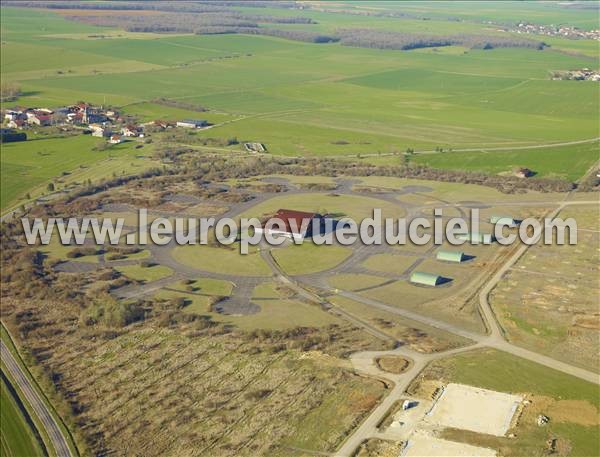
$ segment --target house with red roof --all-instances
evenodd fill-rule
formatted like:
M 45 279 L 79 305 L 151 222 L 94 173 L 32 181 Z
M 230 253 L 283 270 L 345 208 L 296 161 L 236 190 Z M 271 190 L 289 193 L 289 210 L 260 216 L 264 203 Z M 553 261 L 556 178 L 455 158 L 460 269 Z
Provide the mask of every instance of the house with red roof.
M 297 241 L 301 241 L 308 236 L 311 236 L 314 232 L 319 231 L 323 218 L 320 214 L 312 212 L 307 212 L 285 209 L 279 209 L 277 212 L 261 221 L 262 228 L 256 229 L 256 232 L 262 234 L 268 234 L 272 236 L 283 236 Z

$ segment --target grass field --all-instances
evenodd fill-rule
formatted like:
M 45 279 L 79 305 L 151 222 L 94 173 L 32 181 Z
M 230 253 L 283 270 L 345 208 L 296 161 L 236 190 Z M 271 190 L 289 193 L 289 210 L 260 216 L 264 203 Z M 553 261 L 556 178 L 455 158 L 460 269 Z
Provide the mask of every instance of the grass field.
M 292 245 L 273 250 L 273 256 L 277 262 L 287 274 L 294 275 L 308 274 L 331 269 L 342 262 L 352 254 L 351 249 L 340 246 L 317 245 L 307 240 L 300 245 Z
M 598 87 L 594 83 L 549 80 L 549 71 L 594 66 L 589 57 L 598 55 L 589 41 L 552 38 L 552 46 L 572 53 L 519 49 L 418 51 L 414 52 L 353 48 L 336 44 L 318 45 L 262 36 L 129 34 L 108 28 L 99 28 L 66 20 L 54 12 L 3 7 L 2 78 L 21 81 L 24 92 L 18 104 L 55 106 L 80 100 L 125 106 L 124 110 L 145 119 L 192 114 L 182 110 L 147 104 L 156 97 L 166 97 L 200 105 L 211 110 L 203 116 L 218 125 L 201 135 L 263 142 L 270 153 L 297 156 L 342 156 L 416 149 L 481 148 L 535 145 L 598 137 Z M 580 147 L 494 153 L 431 156 L 414 159 L 434 166 L 498 173 L 515 164 L 525 164 L 543 176 L 554 176 L 573 180 L 579 178 L 594 162 L 594 151 Z M 265 9 L 271 15 L 297 14 L 317 20 L 313 30 L 332 31 L 339 27 L 368 27 L 384 30 L 402 30 L 426 33 L 497 33 L 477 22 L 479 15 L 468 16 L 466 22 L 447 21 L 440 13 L 425 9 L 432 17 L 430 21 L 359 16 L 355 14 Z M 530 13 L 548 20 L 560 13 L 555 8 L 531 8 Z M 90 40 L 90 34 L 102 32 L 114 38 Z M 581 16 L 573 12 L 561 11 L 583 24 Z M 297 24 L 280 24 L 284 28 L 299 28 Z
M 33 198 L 47 193 L 46 184 L 53 182 L 56 190 L 64 189 L 77 182 L 82 183 L 90 179 L 95 182 L 103 178 L 109 178 L 115 175 L 125 175 L 138 172 L 157 164 L 147 157 L 151 148 L 137 150 L 134 142 L 128 142 L 113 146 L 104 150 L 93 150 L 103 140 L 87 135 L 78 135 L 64 138 L 42 138 L 17 143 L 3 144 L 0 157 L 1 169 L 1 192 L 0 203 L 3 210 L 8 209 L 17 203 L 25 201 L 27 192 Z
M 578 145 L 508 151 L 449 152 L 440 154 L 423 154 L 412 157 L 411 162 L 430 166 L 434 168 L 457 170 L 464 170 L 494 174 L 506 173 L 511 174 L 514 169 L 524 167 L 534 171 L 538 177 L 544 177 L 564 179 L 571 181 L 575 181 L 582 177 L 599 158 L 599 142 Z
M 270 270 L 266 264 L 262 259 L 258 251 L 252 249 L 247 255 L 242 255 L 236 248 L 218 247 L 186 245 L 188 246 L 178 246 L 173 249 L 173 258 L 182 264 L 202 270 L 225 274 L 252 276 L 267 276 L 271 274 Z
M 146 267 L 139 265 L 132 265 L 130 266 L 119 266 L 114 268 L 126 276 L 134 280 L 146 282 L 150 282 L 167 277 L 173 274 L 173 270 L 168 267 L 160 265 L 154 265 Z
M 19 406 L 19 399 L 15 397 L 11 391 L 3 372 L 2 374 L 1 389 L 1 401 L 0 416 L 1 420 L 0 435 L 1 455 L 7 457 L 35 457 L 45 455 L 42 446 L 38 440 L 34 435 L 28 414 L 24 408 Z

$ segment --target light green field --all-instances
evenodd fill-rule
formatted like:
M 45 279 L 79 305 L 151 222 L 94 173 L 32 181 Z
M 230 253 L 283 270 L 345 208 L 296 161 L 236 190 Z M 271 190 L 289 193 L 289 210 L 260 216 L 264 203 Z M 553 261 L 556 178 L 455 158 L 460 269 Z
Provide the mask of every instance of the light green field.
M 200 315 L 209 313 L 210 297 L 206 296 L 192 294 L 184 292 L 179 292 L 171 290 L 160 289 L 154 296 L 155 299 L 162 300 L 170 300 L 183 298 L 185 303 L 183 310 L 189 313 L 200 314 Z
M 150 282 L 167 277 L 173 274 L 173 270 L 168 267 L 160 265 L 155 265 L 147 267 L 144 267 L 140 265 L 130 265 L 126 266 L 117 266 L 115 269 L 126 276 L 134 280 L 146 282 Z
M 599 142 L 589 143 L 569 146 L 509 151 L 450 152 L 439 154 L 423 154 L 412 157 L 411 162 L 427 165 L 436 168 L 456 170 L 463 170 L 496 174 L 504 173 L 511 174 L 514 169 L 522 167 L 528 168 L 535 172 L 537 177 L 546 177 L 564 179 L 571 181 L 575 181 L 582 177 L 589 169 L 591 165 L 600 158 Z
M 233 324 L 242 329 L 250 330 L 257 329 L 283 330 L 299 327 L 321 327 L 333 324 L 340 324 L 341 322 L 338 318 L 315 305 L 298 300 L 287 298 L 278 291 L 275 284 L 271 282 L 267 282 L 258 285 L 253 292 L 252 302 L 260 306 L 260 312 L 253 314 L 241 316 L 230 316 L 218 314 L 212 314 L 214 320 Z
M 122 175 L 137 173 L 157 164 L 146 156 L 151 147 L 147 146 L 142 149 L 135 149 L 136 142 L 127 142 L 112 146 L 100 152 L 92 149 L 104 140 L 88 135 L 81 135 L 63 138 L 36 138 L 23 142 L 3 144 L 0 152 L 1 174 L 1 206 L 3 210 L 23 201 L 27 191 L 34 198 L 46 192 L 46 185 L 54 180 L 56 191 L 76 182 L 82 183 L 90 179 L 95 182 L 103 178 L 111 178 L 113 174 Z
M 279 265 L 287 274 L 294 275 L 309 274 L 331 269 L 342 262 L 352 254 L 351 248 L 339 246 L 317 245 L 306 240 L 300 245 L 292 245 L 272 250 L 273 256 Z
M 548 39 L 554 47 L 569 53 L 510 48 L 489 50 L 395 51 L 312 44 L 261 36 L 221 35 L 204 36 L 190 35 L 147 36 L 122 34 L 113 29 L 94 27 L 62 19 L 56 12 L 6 8 L 2 9 L 3 46 L 2 77 L 20 80 L 25 91 L 18 104 L 55 106 L 80 100 L 126 106 L 125 110 L 147 119 L 185 113 L 143 103 L 161 96 L 203 106 L 213 111 L 204 116 L 218 125 L 200 135 L 263 142 L 271 154 L 299 156 L 351 156 L 416 149 L 527 146 L 593 138 L 598 136 L 598 84 L 583 82 L 549 80 L 550 71 L 594 66 L 590 56 L 598 57 L 597 46 L 589 40 Z M 465 22 L 448 21 L 445 15 L 459 13 L 453 6 L 433 9 L 415 4 L 408 8 L 431 16 L 429 21 L 349 14 L 265 8 L 272 15 L 300 15 L 315 19 L 312 30 L 332 31 L 340 27 L 362 27 L 430 33 L 499 33 L 481 23 L 481 17 L 508 17 L 510 8 L 489 8 L 481 5 L 471 14 L 464 14 Z M 458 168 L 496 173 L 523 162 L 542 176 L 553 176 L 575 180 L 593 164 L 594 151 L 566 148 L 553 150 L 517 151 L 504 155 L 437 157 L 419 158 L 441 168 Z M 583 26 L 590 23 L 582 13 L 564 8 L 525 6 L 521 12 L 551 22 L 561 15 Z M 299 24 L 277 24 L 279 28 L 305 29 Z M 109 39 L 88 39 L 93 33 L 113 36 Z M 221 126 L 220 120 L 244 118 Z M 576 162 L 567 160 L 574 153 L 578 154 Z M 397 7 L 383 4 L 383 10 Z
M 232 283 L 228 281 L 209 278 L 200 278 L 188 284 L 181 281 L 171 286 L 172 288 L 182 290 L 188 290 L 188 288 L 192 288 L 192 292 L 210 295 L 221 296 L 230 296 L 233 288 Z
M 243 213 L 241 217 L 260 217 L 264 215 L 271 215 L 279 209 L 292 209 L 323 214 L 329 214 L 336 218 L 349 217 L 356 221 L 373 216 L 373 209 L 378 208 L 382 210 L 382 217 L 401 218 L 405 213 L 403 208 L 391 203 L 373 198 L 353 195 L 337 195 L 330 193 L 307 193 L 305 194 L 277 196 L 255 206 Z
M 98 255 L 86 255 L 75 258 L 69 258 L 68 253 L 78 248 L 88 247 L 85 245 L 79 246 L 75 244 L 69 245 L 63 245 L 60 241 L 58 236 L 53 236 L 51 239 L 49 244 L 45 245 L 39 245 L 39 251 L 52 260 L 65 261 L 75 261 L 96 263 L 100 260 Z M 101 246 L 92 246 L 100 250 Z M 55 231 L 59 229 L 55 229 Z
M 201 270 L 224 274 L 248 276 L 269 276 L 271 272 L 257 250 L 252 250 L 247 254 L 241 254 L 235 245 L 233 248 L 221 247 L 213 247 L 202 245 L 188 245 L 184 246 L 178 246 L 173 249 L 172 254 L 175 260 L 185 265 Z
M 1 421 L 0 434 L 0 447 L 2 456 L 7 457 L 33 457 L 45 455 L 39 442 L 34 435 L 31 429 L 31 425 L 27 421 L 24 410 L 20 409 L 16 400 L 9 390 L 3 374 L 1 384 L 1 400 L 0 417 Z
M 328 282 L 333 288 L 354 291 L 366 288 L 375 287 L 386 281 L 388 279 L 381 277 L 372 275 L 360 274 L 337 274 L 328 278 Z
M 411 266 L 416 261 L 415 257 L 386 254 L 380 254 L 368 257 L 362 265 L 371 270 L 378 272 L 390 273 L 398 275 L 398 276 L 403 275 L 407 268 Z

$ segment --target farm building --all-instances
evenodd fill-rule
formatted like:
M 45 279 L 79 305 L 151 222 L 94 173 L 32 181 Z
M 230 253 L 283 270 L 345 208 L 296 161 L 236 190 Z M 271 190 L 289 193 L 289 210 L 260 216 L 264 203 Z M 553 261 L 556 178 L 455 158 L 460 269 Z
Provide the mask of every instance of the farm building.
M 465 260 L 465 256 L 463 252 L 449 251 L 441 250 L 436 253 L 436 259 L 442 261 L 460 263 Z
M 262 221 L 262 228 L 257 229 L 257 233 L 261 234 L 278 235 L 301 241 L 306 237 L 311 235 L 315 229 L 319 231 L 320 227 L 314 227 L 315 221 L 320 224 L 322 218 L 321 214 L 284 209 L 280 209 L 274 214 Z M 279 222 L 279 225 L 275 224 L 275 220 Z
M 413 272 L 410 277 L 410 282 L 416 284 L 428 286 L 436 286 L 442 283 L 443 279 L 441 276 L 429 273 L 421 272 Z
M 176 125 L 179 127 L 190 128 L 200 128 L 205 127 L 209 125 L 207 121 L 205 120 L 201 120 L 185 119 L 181 121 L 178 121 Z
M 527 178 L 531 176 L 533 176 L 533 172 L 530 169 L 526 168 L 518 168 L 514 173 L 516 174 L 514 175 L 520 178 Z
M 491 216 L 490 221 L 491 224 L 498 224 L 510 227 L 514 227 L 517 225 L 517 221 L 512 218 L 513 217 L 507 216 Z
M 249 152 L 256 153 L 261 153 L 266 152 L 266 148 L 265 147 L 262 143 L 251 142 L 249 143 L 244 143 L 244 145 L 245 149 Z
M 492 234 L 487 234 L 476 232 L 472 233 L 460 234 L 455 237 L 459 240 L 463 240 L 468 241 L 474 244 L 480 243 L 487 244 L 491 244 L 493 240 Z

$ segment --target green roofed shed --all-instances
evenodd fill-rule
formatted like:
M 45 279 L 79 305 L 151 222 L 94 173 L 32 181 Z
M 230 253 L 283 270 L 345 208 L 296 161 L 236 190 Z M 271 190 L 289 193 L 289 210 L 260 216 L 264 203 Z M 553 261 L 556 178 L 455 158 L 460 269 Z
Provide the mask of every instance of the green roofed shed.
M 476 243 L 491 244 L 493 239 L 491 234 L 484 234 L 476 232 L 472 232 L 474 233 L 459 234 L 455 237 L 458 239 L 468 241 L 472 243 Z
M 499 224 L 504 225 L 510 227 L 515 227 L 517 224 L 515 220 L 512 217 L 508 216 L 491 216 L 490 221 L 491 224 Z
M 452 262 L 459 263 L 463 261 L 465 257 L 463 252 L 449 251 L 441 250 L 437 252 L 436 256 L 437 260 L 449 262 Z
M 422 272 L 413 272 L 410 277 L 410 282 L 417 284 L 429 286 L 435 286 L 441 283 L 442 277 L 434 274 Z

